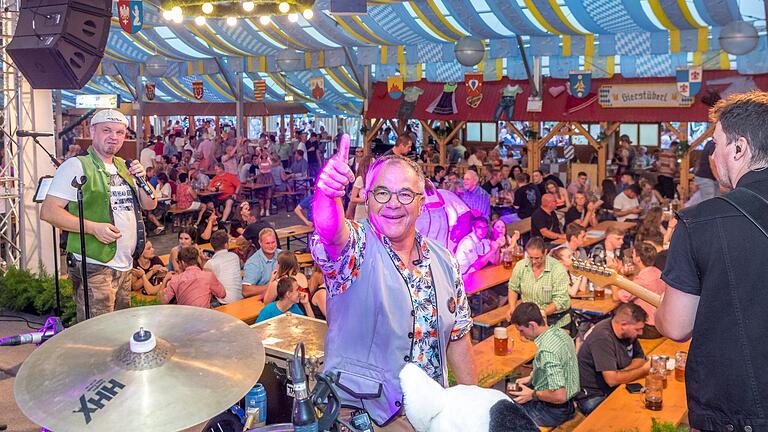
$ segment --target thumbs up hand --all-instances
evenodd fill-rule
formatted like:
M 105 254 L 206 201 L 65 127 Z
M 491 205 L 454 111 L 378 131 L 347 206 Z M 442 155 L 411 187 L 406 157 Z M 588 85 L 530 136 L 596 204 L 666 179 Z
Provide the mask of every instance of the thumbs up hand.
M 330 198 L 339 198 L 344 196 L 346 192 L 346 186 L 355 180 L 354 174 L 348 164 L 348 159 L 350 142 L 349 135 L 344 134 L 340 141 L 338 152 L 326 163 L 318 177 L 317 185 L 317 191 L 325 195 Z

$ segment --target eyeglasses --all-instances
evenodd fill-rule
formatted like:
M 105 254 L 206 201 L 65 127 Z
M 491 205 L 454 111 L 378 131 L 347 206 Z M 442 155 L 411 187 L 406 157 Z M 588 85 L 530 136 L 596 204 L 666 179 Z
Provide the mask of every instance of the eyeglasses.
M 397 198 L 400 204 L 404 205 L 408 205 L 412 203 L 418 195 L 423 195 L 408 189 L 402 189 L 397 192 L 393 192 L 385 187 L 377 187 L 371 192 L 375 201 L 381 204 L 385 204 L 389 203 L 393 194 L 397 195 Z

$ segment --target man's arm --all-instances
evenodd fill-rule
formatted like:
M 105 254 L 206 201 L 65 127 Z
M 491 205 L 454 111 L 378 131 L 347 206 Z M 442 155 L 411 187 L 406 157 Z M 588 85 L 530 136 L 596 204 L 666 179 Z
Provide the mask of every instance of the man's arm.
M 449 343 L 447 349 L 447 357 L 448 363 L 456 378 L 458 384 L 473 385 L 477 385 L 477 378 L 471 341 L 469 332 L 459 339 Z
M 621 384 L 631 383 L 648 375 L 650 368 L 650 362 L 640 359 L 635 359 L 624 369 L 616 371 L 603 371 L 602 374 L 605 381 L 610 387 L 615 387 Z M 639 362 L 643 362 L 641 366 L 637 366 Z
M 341 140 L 338 153 L 328 161 L 318 177 L 317 186 L 317 192 L 314 196 L 313 203 L 313 214 L 324 215 L 316 221 L 314 227 L 329 259 L 334 260 L 340 256 L 342 250 L 349 240 L 350 232 L 344 220 L 344 211 L 341 199 L 346 193 L 345 189 L 348 184 L 354 181 L 354 176 L 348 164 L 349 143 L 349 136 L 345 134 Z
M 295 209 L 294 208 L 294 213 L 301 219 L 304 224 L 308 226 L 312 226 L 314 224 L 307 219 L 302 210 L 301 205 L 297 205 Z
M 64 231 L 75 233 L 80 233 L 79 218 L 71 214 L 66 208 L 70 201 L 49 194 L 42 204 L 40 215 L 41 219 Z M 85 233 L 95 236 L 98 241 L 105 244 L 109 244 L 116 241 L 121 235 L 120 231 L 113 224 L 95 222 L 85 219 L 84 224 Z
M 563 234 L 557 233 L 547 228 L 541 228 L 539 231 L 542 236 L 548 239 L 554 240 L 561 239 L 565 239 L 565 235 Z
M 691 338 L 699 302 L 699 296 L 683 292 L 669 285 L 663 296 L 661 304 L 655 313 L 655 325 L 661 334 L 677 341 L 684 341 Z
M 138 192 L 138 199 L 142 208 L 145 210 L 152 210 L 156 208 L 157 204 L 157 193 L 151 184 L 147 183 L 155 198 L 151 198 L 141 187 L 137 188 Z M 128 170 L 131 175 L 138 177 L 145 177 L 146 175 L 145 168 L 141 164 L 139 160 L 133 160 Z

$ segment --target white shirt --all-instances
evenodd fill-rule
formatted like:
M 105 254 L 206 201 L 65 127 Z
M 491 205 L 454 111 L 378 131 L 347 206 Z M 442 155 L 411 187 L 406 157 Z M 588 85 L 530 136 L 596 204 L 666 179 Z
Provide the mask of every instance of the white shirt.
M 129 185 L 117 173 L 117 169 L 113 164 L 105 164 L 106 171 L 111 175 L 110 182 L 110 201 L 115 225 L 122 235 L 117 241 L 117 248 L 115 256 L 108 262 L 104 263 L 90 258 L 85 259 L 87 263 L 100 264 L 121 271 L 129 271 L 133 265 L 132 255 L 137 244 L 137 224 L 133 204 L 133 196 Z M 70 201 L 77 201 L 77 191 L 71 184 L 73 178 L 82 176 L 84 174 L 81 162 L 78 158 L 74 157 L 65 161 L 57 170 L 48 192 L 50 195 Z M 80 255 L 74 254 L 78 259 L 82 259 Z M 74 232 L 69 235 L 79 235 Z
M 157 197 L 159 201 L 170 201 L 172 198 L 172 189 L 170 183 L 166 183 L 158 190 L 159 194 Z
M 637 198 L 630 198 L 623 192 L 618 194 L 614 200 L 613 206 L 615 211 L 623 211 L 639 207 L 639 202 Z M 617 221 L 623 222 L 626 220 L 635 220 L 639 218 L 639 215 L 634 213 L 623 216 L 617 216 Z
M 481 257 L 491 251 L 491 244 L 490 240 L 486 238 L 479 240 L 476 235 L 472 232 L 459 242 L 455 255 L 456 257 L 463 275 L 469 274 L 475 271 L 471 266 L 474 263 Z
M 366 220 L 368 219 L 368 208 L 366 203 L 356 203 L 355 210 L 355 215 L 354 219 L 357 221 Z M 361 194 L 364 187 L 363 177 L 357 176 L 353 185 L 354 188 L 359 188 Z
M 217 299 L 223 304 L 228 304 L 243 299 L 242 290 L 242 281 L 239 256 L 236 254 L 223 249 L 215 253 L 213 257 L 206 262 L 204 269 L 210 270 L 224 287 L 226 292 L 226 297 Z
M 305 143 L 304 143 L 300 141 L 297 144 L 296 150 L 302 150 L 304 154 L 303 158 L 306 160 L 307 160 L 307 149 Z
M 149 147 L 145 147 L 140 153 L 140 163 L 144 168 L 153 167 L 153 162 L 156 155 L 155 151 Z

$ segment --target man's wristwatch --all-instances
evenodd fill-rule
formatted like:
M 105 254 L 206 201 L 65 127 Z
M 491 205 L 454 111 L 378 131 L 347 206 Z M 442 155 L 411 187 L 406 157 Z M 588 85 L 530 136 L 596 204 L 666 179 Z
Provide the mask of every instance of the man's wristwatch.
M 534 401 L 538 401 L 539 399 L 537 393 L 537 392 L 535 389 L 532 394 L 532 400 Z

